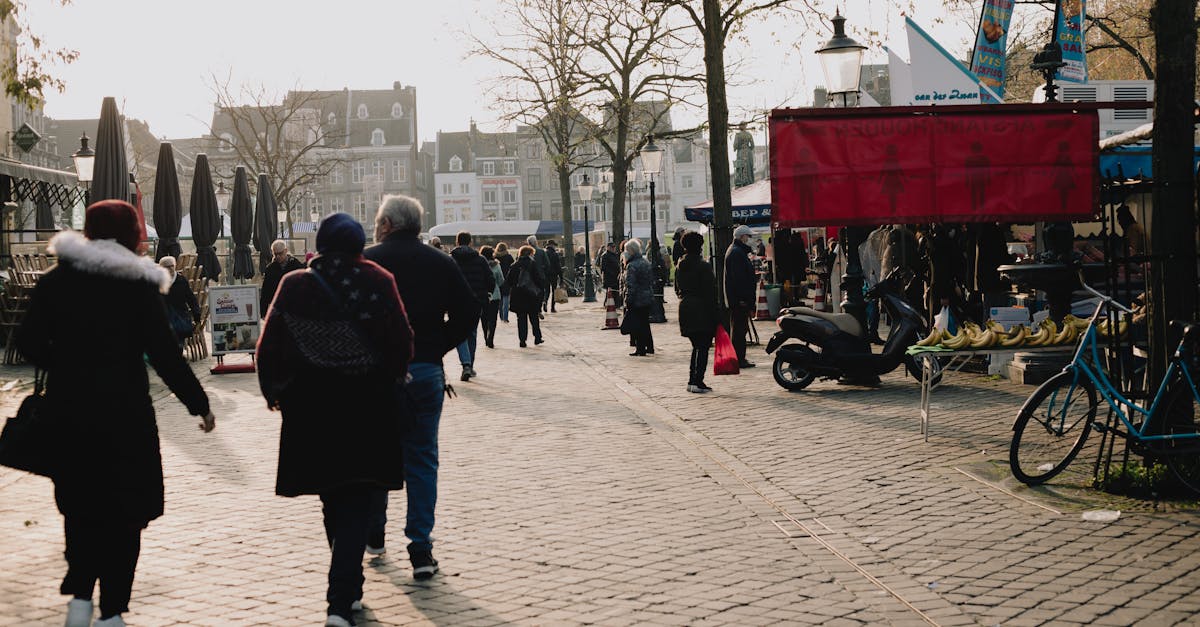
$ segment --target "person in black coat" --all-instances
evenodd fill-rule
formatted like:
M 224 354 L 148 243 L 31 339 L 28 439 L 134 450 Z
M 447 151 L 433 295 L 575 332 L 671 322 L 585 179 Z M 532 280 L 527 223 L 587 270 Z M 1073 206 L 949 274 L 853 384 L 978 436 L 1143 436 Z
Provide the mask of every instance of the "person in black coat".
M 207 396 L 180 352 L 169 323 L 163 296 L 170 288 L 170 275 L 150 258 L 136 256 L 140 235 L 136 210 L 124 201 L 103 200 L 88 207 L 83 234 L 66 230 L 51 239 L 48 250 L 59 262 L 40 279 L 15 339 L 23 356 L 48 374 L 47 399 L 57 425 L 61 453 L 53 475 L 55 500 L 65 520 L 67 572 L 60 590 L 74 598 L 68 603 L 68 625 L 91 625 L 93 609 L 92 598 L 97 580 L 101 583 L 100 618 L 106 625 L 123 625 L 120 615 L 127 612 L 139 553 L 142 529 L 164 513 L 164 483 L 158 432 L 144 357 L 193 416 L 202 416 L 201 429 L 209 433 L 216 425 Z M 116 307 L 104 307 L 98 303 L 121 303 Z
M 687 391 L 695 393 L 707 392 L 712 389 L 704 383 L 704 376 L 707 365 L 708 352 L 712 342 L 718 322 L 716 285 L 712 265 L 702 259 L 703 236 L 691 230 L 681 237 L 685 255 L 681 257 L 676 269 L 675 292 L 680 299 L 678 311 L 680 333 L 692 342 L 692 350 Z
M 548 300 L 549 306 L 552 313 L 556 312 L 556 302 L 554 293 L 559 286 L 563 276 L 563 264 L 562 257 L 556 247 L 556 243 L 551 239 L 547 244 L 545 251 L 548 269 L 547 276 L 548 291 L 544 296 L 544 300 Z
M 532 327 L 535 345 L 543 343 L 538 316 L 542 305 L 542 298 L 539 287 L 545 283 L 541 270 L 534 260 L 535 250 L 529 245 L 520 247 L 518 260 L 511 267 L 504 283 L 511 289 L 511 311 L 517 315 L 519 343 L 522 348 L 527 347 L 528 327 Z M 528 281 L 522 282 L 523 275 L 528 275 Z
M 746 359 L 746 344 L 749 327 L 749 316 L 754 313 L 756 305 L 755 280 L 755 271 L 749 257 L 752 251 L 749 245 L 751 230 L 748 226 L 742 225 L 735 229 L 733 242 L 726 251 L 724 262 L 725 294 L 730 313 L 730 336 L 741 368 L 750 368 L 756 365 Z
M 602 287 L 606 289 L 619 290 L 620 275 L 622 271 L 620 257 L 616 250 L 616 245 L 612 242 L 608 242 L 600 260 L 600 270 L 602 278 Z
M 499 242 L 495 249 L 495 259 L 499 264 L 500 271 L 502 277 L 507 277 L 508 272 L 515 260 L 510 252 L 505 242 Z M 498 315 L 501 321 L 509 323 L 510 288 L 502 281 L 500 286 L 501 296 Z
M 481 317 L 483 309 L 489 300 L 494 286 L 494 278 L 487 261 L 477 251 L 470 247 L 472 235 L 464 230 L 456 235 L 456 247 L 449 253 L 458 265 L 478 302 L 478 312 L 477 319 Z M 476 354 L 478 323 L 468 331 L 468 337 L 457 348 L 462 368 L 461 381 L 466 381 L 477 375 L 473 367 Z
M 168 271 L 172 277 L 171 286 L 165 298 L 168 309 L 168 318 L 176 335 L 178 344 L 182 347 L 185 340 L 193 335 L 196 325 L 200 322 L 201 316 L 198 303 L 187 279 L 176 272 L 177 261 L 175 257 L 167 255 L 159 259 L 159 265 Z
M 260 295 L 260 303 L 259 312 L 260 318 L 265 318 L 268 309 L 282 279 L 287 273 L 305 268 L 303 263 L 290 254 L 286 242 L 282 240 L 275 240 L 271 246 L 273 261 L 263 270 L 263 280 Z
M 622 289 L 625 314 L 621 327 L 622 332 L 629 335 L 635 350 L 630 356 L 643 356 L 655 353 L 649 318 L 649 313 L 654 297 L 654 273 L 650 263 L 642 254 L 640 240 L 632 239 L 624 243 L 627 258 Z

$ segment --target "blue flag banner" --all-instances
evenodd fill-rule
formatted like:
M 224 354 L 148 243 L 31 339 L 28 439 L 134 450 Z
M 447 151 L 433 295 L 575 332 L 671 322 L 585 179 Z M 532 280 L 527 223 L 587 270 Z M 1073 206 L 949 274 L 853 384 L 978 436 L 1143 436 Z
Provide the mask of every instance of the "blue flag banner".
M 1014 0 L 985 0 L 983 7 L 970 69 L 977 75 L 981 83 L 990 88 L 995 95 L 1003 96 L 1005 83 L 1007 35 L 1013 11 Z M 987 90 L 981 90 L 982 102 L 986 104 L 1000 104 Z
M 1084 39 L 1086 8 L 1086 0 L 1058 0 L 1058 5 L 1056 13 L 1058 22 L 1056 29 L 1059 44 L 1062 49 L 1065 65 L 1057 72 L 1057 79 L 1064 82 L 1086 83 L 1088 77 Z

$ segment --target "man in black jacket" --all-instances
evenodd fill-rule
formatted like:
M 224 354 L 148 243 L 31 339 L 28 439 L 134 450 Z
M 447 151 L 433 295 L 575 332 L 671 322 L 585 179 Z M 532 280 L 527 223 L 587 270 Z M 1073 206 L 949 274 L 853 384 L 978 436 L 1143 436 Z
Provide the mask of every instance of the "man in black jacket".
M 546 250 L 538 246 L 538 241 L 536 236 L 532 235 L 527 238 L 527 242 L 534 250 L 533 259 L 533 263 L 537 265 L 544 280 L 543 284 L 540 285 L 542 302 L 542 312 L 547 310 L 547 301 L 549 289 L 548 279 L 550 271 L 550 267 Z M 544 315 L 539 314 L 539 318 L 544 318 Z
M 559 285 L 563 274 L 563 268 L 562 257 L 559 253 L 553 240 L 550 240 L 547 244 L 545 251 L 547 259 L 548 270 L 547 279 L 549 288 L 547 295 L 551 312 L 556 312 L 554 292 Z
M 413 332 L 413 358 L 409 368 L 409 381 L 404 387 L 405 397 L 410 400 L 412 415 L 406 417 L 409 427 L 402 442 L 408 497 L 405 534 L 410 540 L 408 551 L 415 579 L 428 579 L 438 571 L 437 561 L 433 558 L 431 534 L 433 528 L 437 489 L 438 447 L 437 436 L 445 390 L 445 378 L 442 362 L 443 355 L 463 341 L 478 322 L 480 311 L 477 299 L 456 263 L 445 253 L 423 244 L 418 238 L 424 210 L 418 200 L 406 196 L 386 196 L 380 206 L 375 223 L 377 245 L 365 249 L 364 256 L 393 274 Z M 387 492 L 378 490 L 372 498 L 367 552 L 376 555 L 384 552 L 384 529 L 386 522 Z
M 456 235 L 456 247 L 449 253 L 459 267 L 478 302 L 477 320 L 479 318 L 484 305 L 486 305 L 495 286 L 495 279 L 487 262 L 470 244 L 472 238 L 470 232 L 462 231 Z M 460 380 L 464 382 L 477 375 L 473 367 L 477 343 L 477 323 L 468 332 L 467 338 L 457 348 L 462 370 Z
M 602 280 L 602 286 L 605 290 L 612 289 L 615 295 L 619 289 L 619 281 L 621 273 L 621 266 L 619 256 L 616 251 L 616 247 L 615 243 L 610 241 L 606 245 L 605 249 L 600 259 L 599 264 Z
M 291 255 L 286 242 L 282 240 L 275 240 L 271 246 L 273 261 L 264 269 L 262 287 L 260 293 L 260 305 L 259 310 L 260 318 L 264 318 L 269 305 L 272 301 L 279 284 L 286 273 L 306 268 L 303 263 Z
M 756 307 L 755 272 L 749 256 L 752 252 L 749 242 L 751 235 L 751 228 L 742 224 L 735 229 L 733 242 L 726 251 L 724 262 L 724 287 L 730 314 L 730 336 L 741 368 L 749 368 L 756 365 L 746 359 L 746 345 L 749 326 L 749 317 Z

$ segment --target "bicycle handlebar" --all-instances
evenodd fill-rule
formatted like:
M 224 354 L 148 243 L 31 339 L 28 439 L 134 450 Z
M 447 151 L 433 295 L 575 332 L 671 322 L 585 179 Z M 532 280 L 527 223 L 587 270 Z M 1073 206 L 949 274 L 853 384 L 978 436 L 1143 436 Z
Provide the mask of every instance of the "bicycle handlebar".
M 1085 290 L 1095 296 L 1100 298 L 1107 305 L 1115 308 L 1124 313 L 1133 313 L 1132 309 L 1125 306 L 1120 303 L 1113 298 L 1098 291 L 1085 283 L 1082 279 L 1082 272 L 1080 278 L 1080 283 Z

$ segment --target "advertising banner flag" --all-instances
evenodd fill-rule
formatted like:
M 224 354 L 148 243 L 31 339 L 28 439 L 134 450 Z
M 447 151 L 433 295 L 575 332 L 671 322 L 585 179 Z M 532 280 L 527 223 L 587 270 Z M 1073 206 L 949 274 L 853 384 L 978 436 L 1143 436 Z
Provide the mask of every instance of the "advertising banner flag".
M 1006 70 L 1007 35 L 1012 15 L 1014 0 L 985 0 L 983 7 L 970 69 L 978 76 L 981 83 L 989 87 L 996 95 L 1003 96 Z M 981 91 L 982 101 L 987 104 L 999 104 L 989 92 Z
M 850 110 L 776 110 L 770 118 L 770 151 L 773 221 L 779 227 L 935 222 L 1025 222 L 1090 218 L 1094 213 L 1098 181 L 1098 118 L 1095 111 L 1074 111 L 1026 105 L 903 107 Z
M 1067 64 L 1058 70 L 1057 77 L 1059 81 L 1087 83 L 1088 75 L 1084 39 L 1086 8 L 1086 0 L 1057 0 L 1058 4 L 1056 14 L 1058 21 L 1056 27 L 1058 41 L 1063 53 L 1063 62 Z

